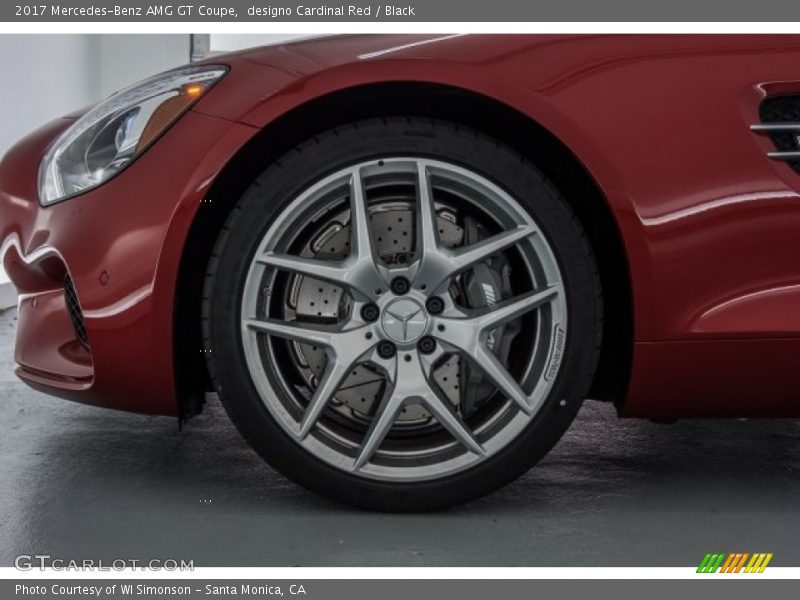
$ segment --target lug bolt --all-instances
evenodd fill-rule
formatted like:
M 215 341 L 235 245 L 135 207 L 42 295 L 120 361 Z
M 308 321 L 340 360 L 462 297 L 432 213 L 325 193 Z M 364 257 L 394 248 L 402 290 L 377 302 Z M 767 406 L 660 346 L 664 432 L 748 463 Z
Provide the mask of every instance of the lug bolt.
M 380 312 L 378 306 L 373 303 L 369 303 L 364 305 L 361 309 L 361 315 L 364 320 L 368 322 L 373 322 L 377 320 L 379 316 Z
M 444 301 L 440 298 L 435 296 L 427 299 L 426 306 L 427 310 L 430 314 L 437 315 L 443 312 L 445 306 Z
M 390 286 L 393 293 L 397 295 L 403 295 L 407 293 L 410 289 L 410 284 L 409 280 L 401 276 L 399 276 L 394 278 L 391 282 Z
M 436 342 L 434 338 L 429 336 L 425 336 L 419 340 L 418 345 L 418 349 L 420 353 L 425 354 L 429 354 L 433 352 L 436 348 Z
M 377 347 L 377 351 L 380 357 L 386 359 L 390 358 L 394 356 L 396 352 L 395 346 L 391 342 L 384 340 L 379 343 Z

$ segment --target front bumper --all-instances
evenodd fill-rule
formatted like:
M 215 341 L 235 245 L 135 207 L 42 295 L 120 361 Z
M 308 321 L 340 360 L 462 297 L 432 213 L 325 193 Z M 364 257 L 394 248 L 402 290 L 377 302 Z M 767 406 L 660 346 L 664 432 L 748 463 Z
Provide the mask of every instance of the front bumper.
M 255 133 L 253 127 L 190 111 L 126 170 L 102 186 L 77 197 L 46 208 L 39 206 L 36 180 L 39 162 L 49 144 L 72 122 L 67 119 L 56 120 L 28 136 L 7 153 L 0 164 L 0 236 L 3 265 L 20 294 L 16 351 L 17 375 L 29 385 L 55 395 L 90 404 L 152 414 L 177 415 L 179 411 L 175 385 L 173 327 L 176 287 L 185 241 L 193 219 L 215 177 L 235 152 Z

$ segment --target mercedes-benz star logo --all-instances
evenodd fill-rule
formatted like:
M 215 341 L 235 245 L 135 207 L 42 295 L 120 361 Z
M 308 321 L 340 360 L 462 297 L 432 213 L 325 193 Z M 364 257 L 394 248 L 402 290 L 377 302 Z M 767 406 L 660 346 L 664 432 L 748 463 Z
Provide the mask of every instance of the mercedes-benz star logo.
M 428 317 L 423 307 L 415 300 L 408 298 L 400 298 L 391 302 L 384 310 L 381 320 L 382 328 L 387 336 L 398 343 L 408 343 L 420 338 L 427 328 Z

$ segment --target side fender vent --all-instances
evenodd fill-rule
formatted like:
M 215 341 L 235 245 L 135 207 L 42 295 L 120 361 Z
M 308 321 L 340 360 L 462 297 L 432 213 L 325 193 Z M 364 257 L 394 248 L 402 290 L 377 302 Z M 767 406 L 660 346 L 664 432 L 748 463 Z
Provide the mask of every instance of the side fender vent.
M 768 134 L 775 147 L 775 151 L 769 152 L 768 157 L 775 160 L 786 161 L 796 172 L 800 173 L 800 95 L 787 95 L 768 98 L 760 105 L 759 114 L 761 122 L 750 126 L 752 131 Z

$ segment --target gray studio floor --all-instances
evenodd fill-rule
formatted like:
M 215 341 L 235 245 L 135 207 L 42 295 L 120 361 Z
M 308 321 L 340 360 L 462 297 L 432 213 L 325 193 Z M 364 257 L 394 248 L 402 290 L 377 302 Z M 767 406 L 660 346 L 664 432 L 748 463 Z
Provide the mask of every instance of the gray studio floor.
M 196 566 L 388 566 L 529 565 L 552 566 L 686 566 L 697 563 L 707 551 L 775 552 L 774 565 L 800 565 L 800 423 L 792 421 L 695 421 L 666 426 L 646 422 L 617 420 L 611 407 L 588 402 L 570 432 L 540 466 L 514 484 L 490 496 L 446 513 L 416 515 L 369 514 L 337 506 L 302 490 L 268 468 L 241 441 L 216 403 L 180 433 L 172 419 L 137 416 L 81 406 L 35 393 L 13 379 L 11 359 L 15 314 L 10 310 L 0 314 L 0 565 L 8 567 L 19 553 L 46 553 L 63 558 L 193 558 Z

